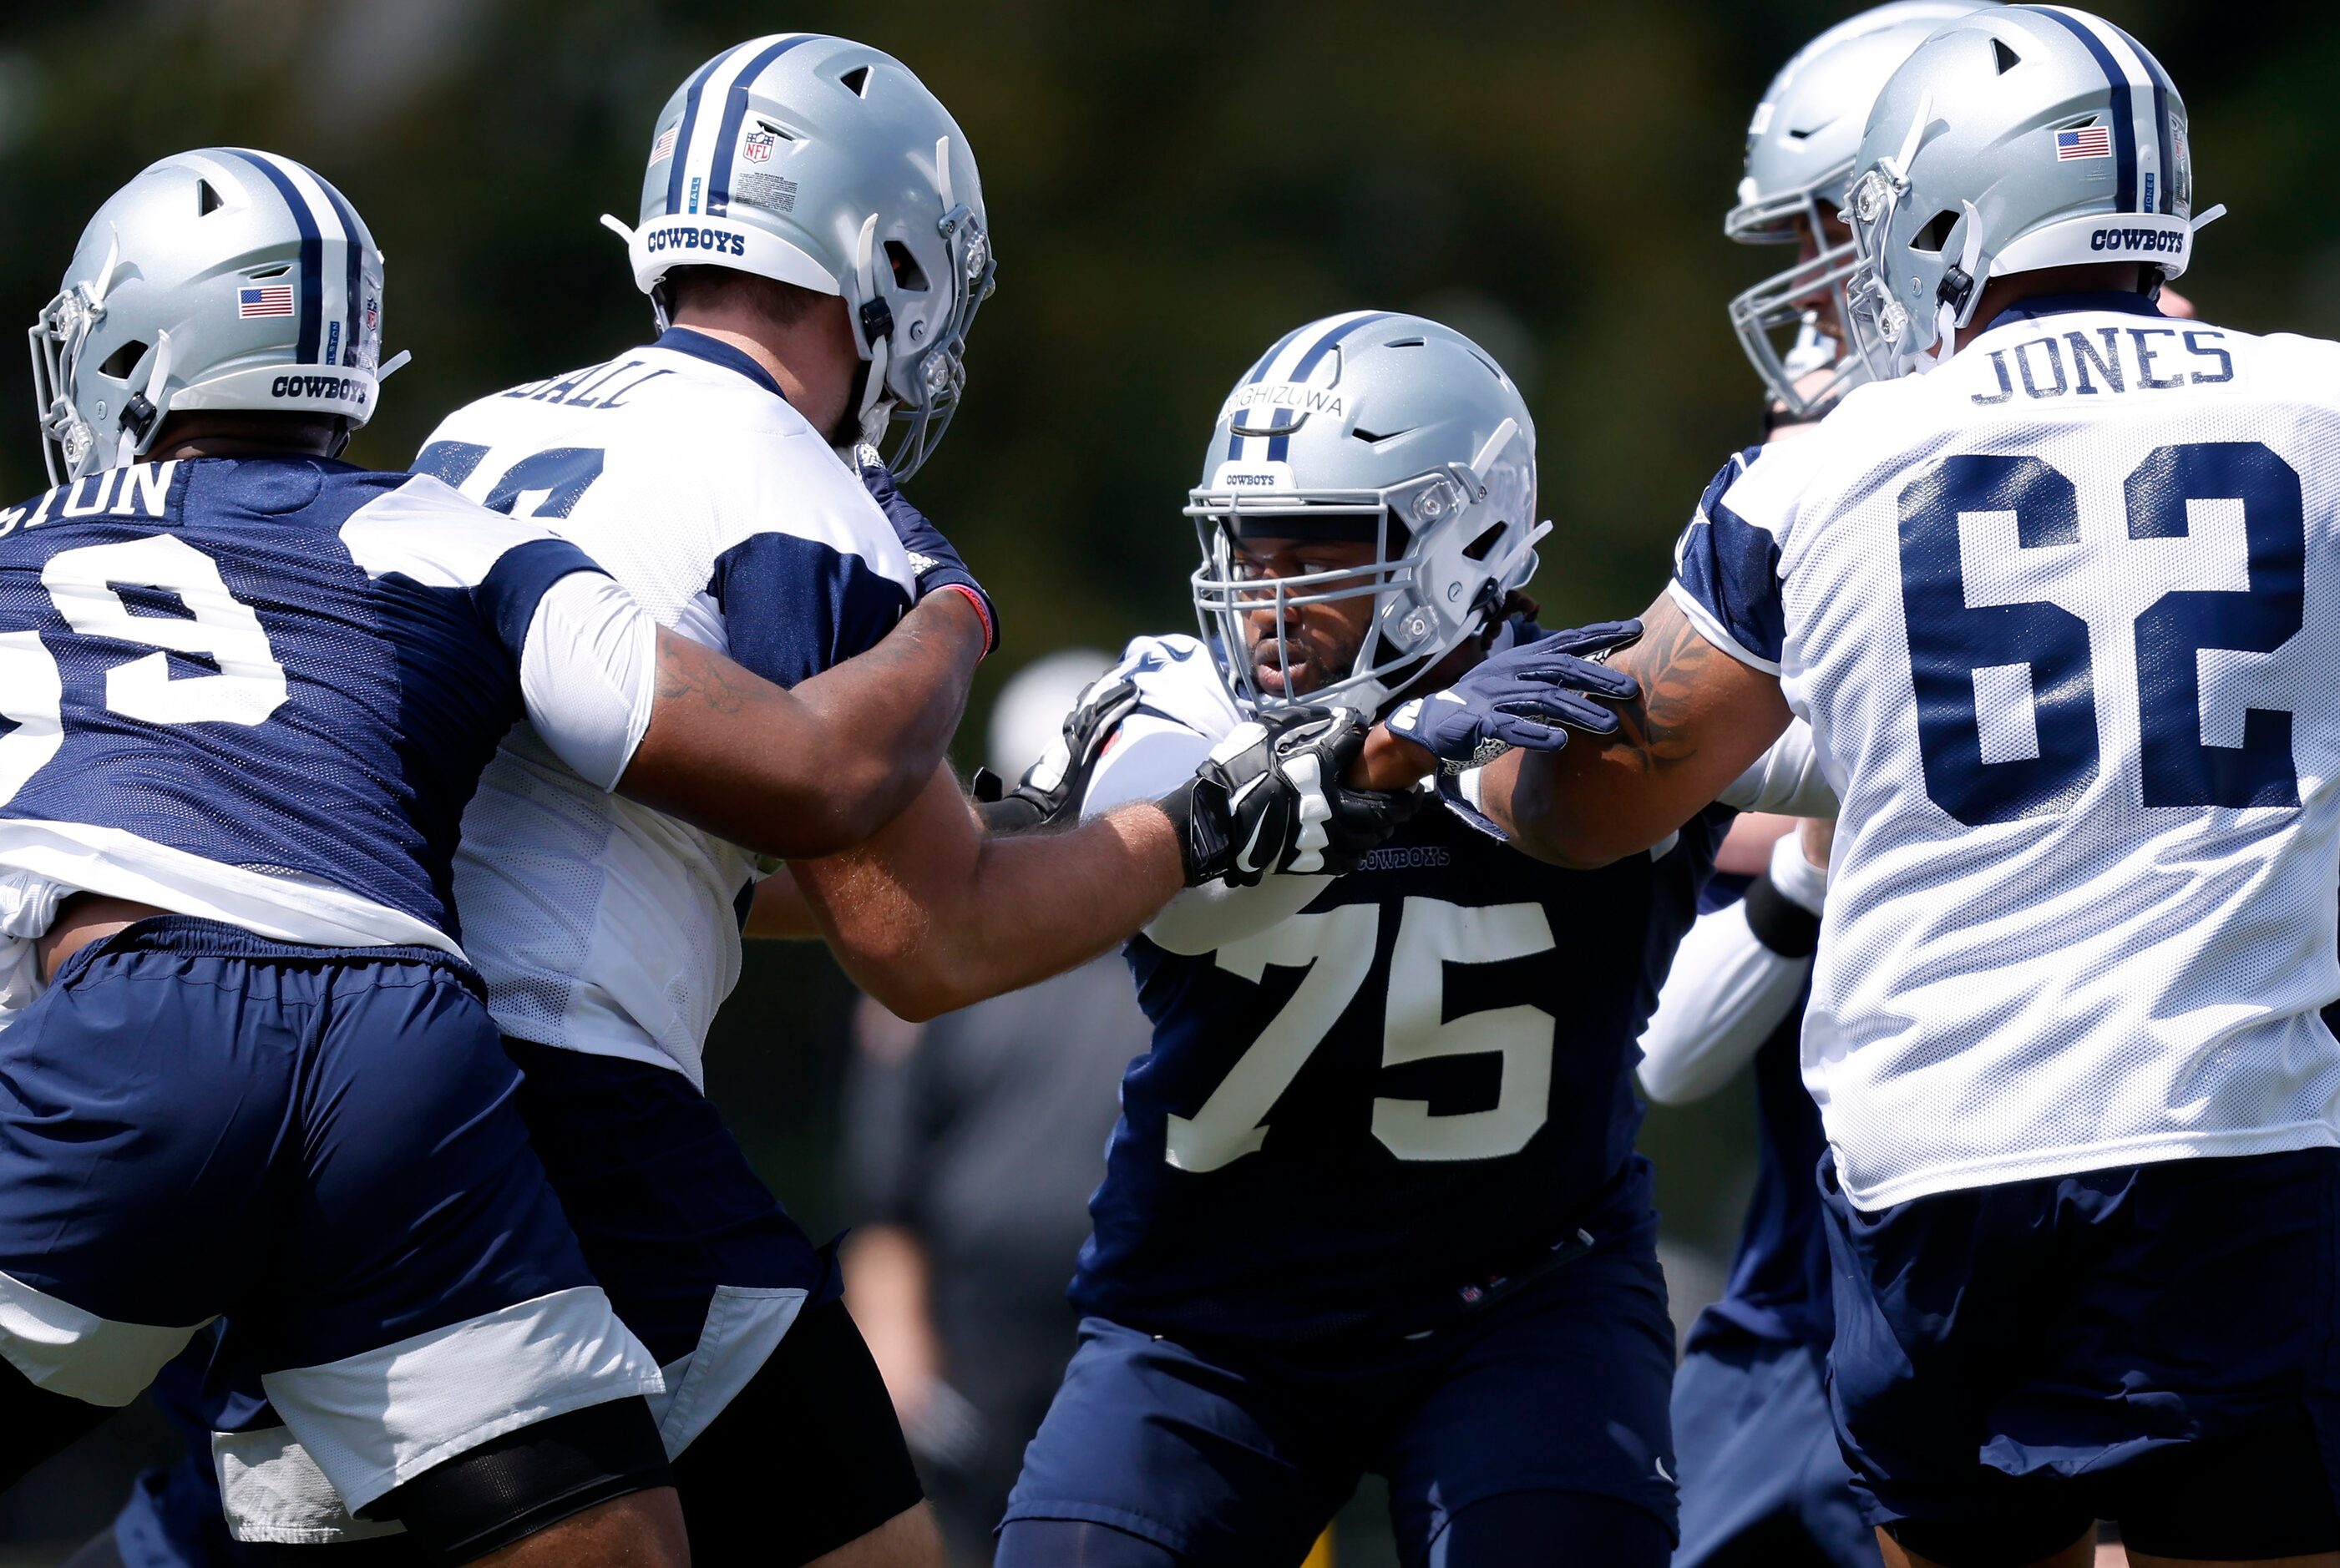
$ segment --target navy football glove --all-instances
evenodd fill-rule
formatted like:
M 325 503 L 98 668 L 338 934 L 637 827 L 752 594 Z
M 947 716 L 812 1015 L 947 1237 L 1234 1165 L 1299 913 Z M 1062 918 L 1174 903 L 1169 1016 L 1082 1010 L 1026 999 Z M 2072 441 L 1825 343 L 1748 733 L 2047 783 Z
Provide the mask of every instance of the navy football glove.
M 1343 779 L 1363 748 L 1369 726 L 1346 710 L 1298 707 L 1277 710 L 1241 725 L 1218 745 L 1188 784 L 1158 803 L 1178 828 L 1187 887 L 1223 880 L 1235 886 L 1253 885 L 1272 873 L 1336 875 L 1350 872 L 1428 799 L 1413 790 L 1397 794 L 1352 788 Z
M 874 449 L 864 448 L 857 454 L 858 471 L 867 489 L 884 511 L 907 553 L 920 600 L 936 590 L 952 589 L 965 594 L 977 608 L 986 628 L 986 656 L 997 649 L 1001 638 L 995 604 L 938 528 L 902 496 L 891 474 L 878 459 Z
M 1137 686 L 1125 678 L 1100 678 L 1084 690 L 1064 723 L 1062 736 L 1026 772 L 1014 790 L 1003 790 L 1000 780 L 987 769 L 977 770 L 974 790 L 979 814 L 993 833 L 1028 831 L 1076 821 L 1099 757 L 1118 724 L 1138 706 Z
M 1446 690 L 1404 701 L 1384 723 L 1391 734 L 1428 749 L 1453 773 L 1485 764 L 1513 747 L 1549 752 L 1563 748 L 1568 727 L 1602 735 L 1615 733 L 1619 719 L 1605 703 L 1632 699 L 1641 690 L 1631 676 L 1583 656 L 1628 646 L 1641 635 L 1641 623 L 1632 619 L 1560 632 L 1489 656 Z

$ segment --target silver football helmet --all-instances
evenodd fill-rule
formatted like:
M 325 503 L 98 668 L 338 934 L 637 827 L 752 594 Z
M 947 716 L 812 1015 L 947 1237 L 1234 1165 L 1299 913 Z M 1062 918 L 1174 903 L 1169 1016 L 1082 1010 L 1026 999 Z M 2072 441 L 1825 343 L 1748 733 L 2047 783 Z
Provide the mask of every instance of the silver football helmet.
M 1508 592 L 1527 583 L 1538 562 L 1532 547 L 1550 528 L 1535 525 L 1534 427 L 1521 394 L 1492 359 L 1459 332 L 1418 315 L 1357 311 L 1313 322 L 1285 336 L 1257 360 L 1225 401 L 1185 514 L 1195 521 L 1204 560 L 1191 579 L 1202 632 L 1232 690 L 1259 708 L 1335 704 L 1373 714 L 1500 612 Z M 1290 613 L 1305 606 L 1371 596 L 1373 620 L 1349 673 L 1304 694 L 1291 694 Z M 1246 576 L 1237 547 L 1244 538 L 1297 537 L 1359 539 L 1377 547 L 1370 565 L 1278 578 Z M 1275 659 L 1282 690 L 1264 690 L 1243 623 L 1272 610 L 1275 630 L 1255 656 Z
M 1795 420 L 1816 419 L 1867 375 L 1864 362 L 1841 338 L 1846 289 L 1857 261 L 1851 242 L 1829 245 L 1822 220 L 1842 208 L 1870 106 L 1891 73 L 1934 31 L 1997 0 L 1896 0 L 1854 15 L 1820 35 L 1792 57 L 1768 86 L 1750 120 L 1737 203 L 1725 217 L 1725 233 L 1741 244 L 1792 244 L 1810 237 L 1818 252 L 1761 281 L 1732 300 L 1728 309 L 1733 330 L 1770 396 Z M 1834 372 L 1800 389 L 1815 371 Z
M 382 259 L 363 222 L 336 189 L 305 166 L 270 153 L 220 147 L 181 153 L 152 164 L 106 202 L 85 227 L 60 290 L 29 330 L 37 409 L 49 478 L 57 484 L 137 460 L 172 409 L 237 409 L 323 413 L 343 420 L 343 438 L 372 417 L 379 383 Z
M 1875 376 L 1900 375 L 1926 350 L 1946 359 L 1991 278 L 2028 271 L 2103 262 L 2141 262 L 2149 281 L 2180 276 L 2190 260 L 2194 232 L 2224 209 L 2195 217 L 2186 112 L 2161 64 L 2124 31 L 2097 16 L 2068 7 L 2020 5 L 1983 10 L 1938 31 L 1891 76 L 1869 117 L 1846 209 L 1859 256 L 1847 316 L 1857 345 Z
M 947 110 L 904 64 L 877 49 L 839 37 L 794 33 L 754 39 L 719 54 L 689 75 L 658 115 L 636 228 L 607 216 L 603 222 L 627 239 L 636 280 L 666 325 L 660 282 L 671 266 L 728 266 L 844 299 L 858 350 L 869 366 L 859 415 L 864 442 L 883 448 L 889 423 L 904 427 L 882 459 L 899 479 L 913 474 L 940 440 L 962 394 L 964 342 L 978 307 L 993 290 L 996 270 L 976 161 L 964 134 Z

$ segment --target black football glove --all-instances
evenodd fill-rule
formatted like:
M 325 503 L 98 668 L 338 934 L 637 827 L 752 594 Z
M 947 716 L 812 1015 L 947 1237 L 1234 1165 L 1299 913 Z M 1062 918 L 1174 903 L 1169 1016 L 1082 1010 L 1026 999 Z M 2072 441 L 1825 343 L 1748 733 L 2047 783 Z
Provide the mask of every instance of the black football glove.
M 1274 711 L 1240 725 L 1217 745 L 1189 784 L 1158 803 L 1178 829 L 1187 886 L 1223 881 L 1238 887 L 1254 884 L 1272 873 L 1338 875 L 1352 870 L 1421 806 L 1425 797 L 1417 790 L 1396 794 L 1352 788 L 1342 781 L 1362 750 L 1370 726 L 1348 711 L 1298 707 Z
M 1023 832 L 1071 824 L 1076 818 L 1099 757 L 1117 725 L 1138 705 L 1138 688 L 1126 678 L 1101 678 L 1086 688 L 1065 721 L 1062 735 L 1010 791 L 987 769 L 978 769 L 972 786 L 978 811 L 987 829 L 994 833 Z

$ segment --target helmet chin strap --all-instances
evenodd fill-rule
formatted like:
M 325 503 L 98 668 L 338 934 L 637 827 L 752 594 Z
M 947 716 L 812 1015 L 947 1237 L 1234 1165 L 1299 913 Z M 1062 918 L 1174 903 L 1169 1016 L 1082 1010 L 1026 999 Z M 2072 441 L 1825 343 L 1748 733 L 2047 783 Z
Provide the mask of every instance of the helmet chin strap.
M 120 427 L 120 436 L 112 467 L 123 467 L 134 461 L 145 440 L 160 424 L 161 396 L 167 381 L 173 358 L 173 347 L 169 331 L 161 330 L 157 334 L 153 364 L 144 390 L 123 412 Z
M 870 213 L 864 222 L 857 244 L 855 263 L 861 301 L 854 328 L 864 347 L 868 370 L 858 416 L 864 439 L 874 445 L 883 434 L 890 409 L 879 408 L 886 399 L 887 371 L 891 352 L 892 312 L 880 289 L 876 262 L 878 214 Z
M 1938 309 L 1938 337 L 1932 362 L 1937 369 L 1955 352 L 1957 333 L 1968 324 L 1978 306 L 1984 281 L 1976 275 L 1983 245 L 1981 220 L 1973 202 L 1962 199 L 1966 233 L 1958 272 L 1966 281 L 1962 296 L 1956 301 L 1939 298 Z

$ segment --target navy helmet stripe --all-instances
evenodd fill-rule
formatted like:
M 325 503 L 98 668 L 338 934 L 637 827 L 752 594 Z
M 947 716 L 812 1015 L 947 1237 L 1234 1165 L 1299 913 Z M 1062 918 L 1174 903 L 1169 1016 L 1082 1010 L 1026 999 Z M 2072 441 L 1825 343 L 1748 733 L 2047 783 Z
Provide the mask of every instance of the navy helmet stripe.
M 321 178 L 318 182 L 343 229 L 346 258 L 343 330 L 344 364 L 357 365 L 356 351 L 360 338 L 362 273 L 363 242 L 361 230 L 352 210 L 338 192 Z
M 308 203 L 290 178 L 265 157 L 240 151 L 237 154 L 268 179 L 287 204 L 301 235 L 298 271 L 296 340 L 296 362 L 316 363 L 322 333 L 322 248 L 321 233 Z
M 2157 210 L 2164 213 L 2175 213 L 2173 193 L 2177 179 L 2174 162 L 2170 103 L 2176 87 L 2157 61 L 2135 37 L 2113 24 L 2107 23 L 2140 61 L 2153 85 L 2154 113 L 2158 147 L 2159 188 L 2157 196 Z
M 2117 212 L 2137 211 L 2138 177 L 2132 92 L 2126 74 L 2103 43 L 2086 24 L 2053 7 L 2025 7 L 2054 20 L 2077 36 L 2103 71 L 2110 88 L 2110 120 L 2117 158 L 2116 204 Z
M 1296 382 L 1304 382 L 1311 372 L 1344 340 L 1356 330 L 1388 316 L 1389 312 L 1371 312 L 1342 324 L 1327 334 L 1304 354 L 1289 379 Z M 1284 460 L 1288 453 L 1289 433 L 1274 435 L 1270 441 L 1268 457 L 1270 461 Z
M 2172 146 L 2168 89 L 2157 82 L 2153 89 L 2154 110 L 2158 143 L 2159 189 L 2157 194 L 2157 210 L 2164 213 L 2174 213 L 2173 192 L 2176 182 Z
M 749 84 L 785 52 L 824 35 L 813 34 L 802 34 L 787 36 L 769 45 L 736 75 L 728 93 L 711 163 L 709 190 L 704 210 L 708 215 L 727 215 L 732 177 L 736 166 L 738 141 L 747 112 L 749 93 Z
M 665 209 L 669 215 L 680 213 L 686 180 L 684 171 L 699 110 L 701 94 L 707 81 L 732 52 L 725 51 L 707 62 L 690 79 L 686 92 L 683 113 L 670 158 L 669 188 Z
M 1258 360 L 1244 384 L 1257 384 L 1264 380 L 1271 365 L 1306 329 L 1304 325 L 1289 331 Z M 1230 462 L 1242 457 L 1241 445 L 1245 434 L 1237 429 L 1231 434 L 1226 458 Z

